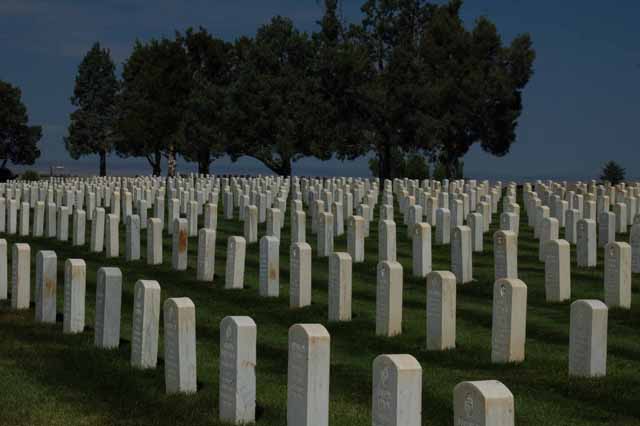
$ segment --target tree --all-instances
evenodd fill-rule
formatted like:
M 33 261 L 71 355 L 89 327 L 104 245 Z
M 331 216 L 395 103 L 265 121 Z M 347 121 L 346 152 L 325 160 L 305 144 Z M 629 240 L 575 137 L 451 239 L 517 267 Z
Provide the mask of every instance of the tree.
M 324 40 L 332 41 L 337 33 L 343 51 L 349 50 L 348 66 L 329 68 L 337 71 L 334 79 L 348 85 L 323 86 L 331 95 L 339 127 L 352 129 L 361 135 L 355 144 L 340 142 L 336 146 L 339 155 L 355 156 L 375 152 L 379 166 L 379 176 L 387 178 L 393 175 L 393 149 L 399 149 L 404 152 L 420 151 L 443 164 L 447 176 L 455 176 L 457 160 L 463 157 L 474 143 L 481 143 L 482 149 L 495 155 L 505 155 L 515 139 L 515 128 L 522 108 L 521 93 L 532 73 L 532 66 L 535 55 L 528 35 L 517 36 L 509 47 L 503 47 L 495 26 L 485 17 L 478 19 L 471 31 L 466 30 L 459 15 L 463 1 L 453 0 L 441 5 L 431 4 L 423 0 L 367 0 L 362 7 L 363 17 L 361 22 L 346 29 L 342 25 L 336 30 L 336 0 L 327 0 L 321 30 Z M 332 48 L 330 43 L 325 43 L 325 61 L 341 63 L 340 49 Z M 351 114 L 342 114 L 345 104 L 351 110 Z
M 0 80 L 0 158 L 2 161 L 0 168 L 4 169 L 9 160 L 14 164 L 28 165 L 32 165 L 40 155 L 40 151 L 37 145 L 42 136 L 42 131 L 41 126 L 28 126 L 29 120 L 27 110 L 21 99 L 21 92 L 19 88 L 15 87 L 8 83 Z
M 197 162 L 199 173 L 208 174 L 211 162 L 223 155 L 228 141 L 225 118 L 226 105 L 225 101 L 233 76 L 234 53 L 232 44 L 213 37 L 205 30 L 201 28 L 196 32 L 189 28 L 184 36 L 179 35 L 178 40 L 182 45 L 186 52 L 188 64 L 188 71 L 192 81 L 189 95 L 186 102 L 183 120 L 183 140 L 180 146 L 180 153 L 188 160 Z
M 609 182 L 614 186 L 624 181 L 625 177 L 625 169 L 621 165 L 614 161 L 608 161 L 604 166 L 600 178 L 603 181 Z
M 457 161 L 465 155 L 473 144 L 479 143 L 483 150 L 497 156 L 506 155 L 515 139 L 515 130 L 522 108 L 522 92 L 533 72 L 532 68 L 535 55 L 529 35 L 525 34 L 516 37 L 509 46 L 504 46 L 494 24 L 485 17 L 477 19 L 471 31 L 466 30 L 459 15 L 462 4 L 462 0 L 452 0 L 447 4 L 430 8 L 428 23 L 422 32 L 419 45 L 419 56 L 422 62 L 420 76 L 420 98 L 424 101 L 421 107 L 427 120 L 421 122 L 418 132 L 420 136 L 418 146 L 431 148 L 438 159 L 446 168 L 448 178 L 455 175 Z
M 74 93 L 71 99 L 72 105 L 78 108 L 70 115 L 71 120 L 68 131 L 69 135 L 65 139 L 65 145 L 72 158 L 77 159 L 81 156 L 95 154 L 99 155 L 99 168 L 100 176 L 106 176 L 106 156 L 113 150 L 116 113 L 116 107 L 115 103 L 119 85 L 115 75 L 115 65 L 112 60 L 108 49 L 102 49 L 99 43 L 95 43 L 86 55 L 79 66 L 75 82 Z
M 326 105 L 320 96 L 319 83 L 315 69 L 315 52 L 313 44 L 306 33 L 298 31 L 289 19 L 277 16 L 271 22 L 259 29 L 254 40 L 243 38 L 236 43 L 236 54 L 238 58 L 237 78 L 232 85 L 228 98 L 231 138 L 230 153 L 234 159 L 242 155 L 248 155 L 259 160 L 276 173 L 283 175 L 291 175 L 292 163 L 305 156 L 313 155 L 324 160 L 331 157 L 326 130 Z
M 152 167 L 154 175 L 161 175 L 161 161 L 163 156 L 167 158 L 168 176 L 175 176 L 176 168 L 176 157 L 182 137 L 184 111 L 191 89 L 191 82 L 186 53 L 179 40 L 171 40 L 164 38 L 160 40 L 152 40 L 147 43 L 136 41 L 133 51 L 124 65 L 122 77 L 122 88 L 118 101 L 119 112 L 117 125 L 119 137 L 116 143 L 116 150 L 119 155 L 125 157 L 133 156 L 146 158 Z

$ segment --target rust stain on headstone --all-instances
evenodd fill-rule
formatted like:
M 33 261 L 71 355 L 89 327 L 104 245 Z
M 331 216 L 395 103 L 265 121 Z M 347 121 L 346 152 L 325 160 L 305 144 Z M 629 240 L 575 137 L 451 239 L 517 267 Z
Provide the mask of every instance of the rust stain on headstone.
M 186 250 L 187 246 L 187 235 L 186 230 L 180 230 L 179 233 L 179 251 L 182 252 Z
M 48 294 L 52 294 L 54 291 L 56 287 L 56 283 L 51 280 L 47 280 L 49 279 L 45 280 L 45 288 Z

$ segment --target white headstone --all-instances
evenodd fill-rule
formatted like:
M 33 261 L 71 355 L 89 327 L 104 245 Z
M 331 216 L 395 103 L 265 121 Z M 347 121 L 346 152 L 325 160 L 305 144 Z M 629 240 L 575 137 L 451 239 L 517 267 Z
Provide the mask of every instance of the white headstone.
M 65 262 L 64 279 L 64 306 L 63 333 L 80 333 L 84 331 L 85 323 L 85 305 L 86 283 L 86 264 L 84 260 L 80 259 L 67 259 Z
M 244 273 L 246 249 L 246 240 L 240 236 L 232 236 L 228 237 L 225 275 L 225 289 L 242 289 L 244 284 Z
M 227 316 L 220 323 L 219 389 L 219 417 L 221 421 L 237 424 L 253 423 L 255 419 L 256 397 L 256 378 L 255 369 L 257 361 L 256 353 L 257 329 L 255 322 L 249 316 Z
M 134 290 L 134 304 L 132 320 L 131 357 L 131 363 L 133 367 L 145 369 L 156 368 L 158 348 L 161 289 L 159 283 L 151 280 L 138 280 L 135 285 Z
M 120 339 L 121 302 L 122 294 L 122 275 L 119 268 L 111 267 L 103 267 L 99 269 L 97 274 L 95 323 L 94 326 L 95 333 L 94 340 L 95 345 L 100 348 L 107 349 L 118 348 Z
M 406 354 L 382 355 L 376 357 L 373 363 L 372 419 L 372 426 L 420 426 L 422 422 L 422 368 L 420 364 L 413 356 Z
M 187 220 L 183 218 L 178 218 L 173 222 L 172 245 L 172 267 L 174 270 L 181 271 L 186 270 L 188 265 L 188 227 Z
M 330 336 L 325 327 L 319 324 L 295 324 L 289 330 L 287 394 L 287 426 L 329 426 L 329 413 L 330 345 Z
M 329 311 L 328 317 L 330 321 L 351 321 L 352 280 L 352 258 L 348 253 L 340 252 L 333 252 L 329 259 L 328 307 Z
M 527 296 L 527 286 L 519 279 L 500 279 L 495 282 L 493 293 L 492 326 L 492 346 L 491 357 L 493 363 L 501 363 L 520 362 L 524 360 L 525 354 Z
M 195 306 L 189 297 L 171 298 L 166 299 L 163 306 L 164 328 L 164 350 L 165 388 L 167 394 L 180 393 L 195 393 L 197 389 L 196 335 L 196 325 Z
M 28 309 L 31 298 L 30 294 L 31 290 L 30 277 L 31 269 L 30 246 L 25 243 L 15 243 L 12 247 L 12 254 L 11 258 L 12 264 L 12 281 L 11 304 L 12 309 Z
M 399 262 L 393 261 L 382 261 L 378 263 L 377 272 L 376 311 L 376 335 L 380 335 L 390 337 L 401 334 L 402 330 L 403 271 L 402 266 Z
M 197 264 L 197 271 L 196 276 L 198 281 L 212 282 L 214 278 L 215 266 L 215 254 L 216 234 L 216 230 L 205 228 L 201 228 L 198 233 Z
M 607 351 L 607 336 L 608 308 L 604 303 L 598 300 L 577 300 L 571 304 L 570 325 L 569 364 L 569 375 L 580 377 L 597 377 L 606 375 Z
M 570 258 L 570 244 L 565 240 L 551 240 L 546 243 L 545 250 L 545 293 L 547 302 L 562 302 L 571 298 L 571 281 Z
M 462 382 L 455 386 L 454 391 L 454 425 L 459 426 L 515 426 L 514 399 L 513 395 L 508 388 L 498 381 L 492 380 L 478 381 Z
M 311 273 L 312 261 L 311 263 L 312 250 L 310 245 L 304 242 L 300 242 L 291 244 L 290 259 L 290 308 L 301 308 L 311 304 L 311 293 L 312 277 Z
M 36 301 L 35 305 L 35 319 L 37 322 L 56 323 L 56 305 L 57 283 L 57 257 L 54 251 L 45 250 L 39 251 L 36 255 L 36 264 L 35 297 Z
M 427 275 L 426 342 L 427 350 L 445 350 L 455 348 L 456 338 L 456 279 L 454 274 L 448 271 L 433 271 Z
M 265 297 L 279 297 L 279 240 L 271 236 L 263 236 L 260 241 L 260 254 L 259 277 L 259 295 Z
M 631 247 L 628 243 L 622 242 L 610 242 L 605 248 L 605 252 L 604 291 L 605 289 L 604 301 L 609 308 L 617 307 L 627 309 L 631 307 Z

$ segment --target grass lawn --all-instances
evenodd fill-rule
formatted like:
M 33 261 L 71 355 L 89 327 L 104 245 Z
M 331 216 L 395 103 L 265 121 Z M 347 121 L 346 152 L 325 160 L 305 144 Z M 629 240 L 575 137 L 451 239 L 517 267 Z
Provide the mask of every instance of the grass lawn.
M 151 267 L 145 264 L 146 232 L 141 232 L 143 261 L 124 262 L 124 230 L 121 226 L 121 259 L 105 259 L 104 255 L 46 238 L 37 239 L 6 236 L 9 245 L 15 242 L 29 242 L 32 252 L 32 287 L 35 277 L 35 254 L 42 249 L 55 250 L 58 257 L 58 322 L 54 325 L 35 324 L 33 308 L 19 312 L 11 311 L 9 301 L 0 301 L 0 425 L 220 425 L 217 412 L 218 386 L 219 323 L 226 315 L 249 315 L 258 326 L 257 369 L 257 424 L 268 426 L 286 426 L 287 328 L 296 323 L 324 323 L 331 335 L 330 425 L 370 426 L 372 362 L 380 354 L 408 353 L 416 357 L 423 367 L 423 425 L 453 425 L 453 387 L 461 381 L 495 379 L 504 383 L 515 396 L 516 425 L 640 425 L 640 299 L 636 275 L 631 311 L 609 311 L 607 377 L 596 380 L 577 380 L 568 378 L 569 303 L 549 304 L 544 300 L 544 265 L 537 260 L 537 245 L 522 208 L 519 244 L 519 275 L 528 287 L 526 361 L 517 365 L 492 365 L 490 358 L 493 270 L 492 236 L 499 219 L 494 215 L 492 229 L 485 234 L 484 253 L 473 255 L 474 283 L 457 288 L 457 348 L 446 353 L 425 351 L 426 305 L 425 280 L 411 277 L 411 248 L 396 204 L 397 252 L 404 269 L 403 334 L 393 338 L 375 337 L 375 311 L 377 244 L 377 219 L 371 225 L 371 235 L 366 241 L 366 261 L 353 267 L 353 322 L 328 324 L 327 298 L 328 259 L 312 258 L 313 295 L 311 307 L 292 311 L 288 306 L 290 211 L 286 213 L 280 248 L 280 298 L 268 299 L 258 297 L 259 244 L 248 244 L 244 290 L 223 290 L 227 237 L 242 234 L 242 223 L 224 220 L 219 208 L 215 273 L 214 284 L 195 282 L 197 238 L 189 240 L 189 270 L 181 273 L 170 270 L 171 238 L 164 236 L 164 265 Z M 130 343 L 134 283 L 139 279 L 159 280 L 163 298 L 189 296 L 196 305 L 198 381 L 199 393 L 188 396 L 167 396 L 164 392 L 162 321 L 160 333 L 159 366 L 150 372 L 130 368 Z M 97 350 L 93 345 L 96 273 L 101 266 L 120 266 L 123 274 L 121 341 L 118 350 Z M 87 262 L 86 331 L 79 335 L 62 335 L 63 267 L 66 258 L 82 258 Z M 572 246 L 572 299 L 603 298 L 602 248 L 597 269 L 577 268 Z M 449 246 L 433 246 L 433 270 L 450 270 Z M 346 251 L 346 235 L 335 239 L 335 251 Z M 307 238 L 316 253 L 316 241 L 307 222 Z M 264 223 L 258 233 L 264 235 Z M 87 240 L 91 230 L 87 223 Z M 628 234 L 618 238 L 627 241 Z

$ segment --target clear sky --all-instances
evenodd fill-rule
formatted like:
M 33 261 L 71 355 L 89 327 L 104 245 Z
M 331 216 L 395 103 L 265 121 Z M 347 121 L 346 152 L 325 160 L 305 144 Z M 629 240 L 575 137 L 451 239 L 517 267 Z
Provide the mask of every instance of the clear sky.
M 470 26 L 479 15 L 486 15 L 496 23 L 503 39 L 508 42 L 519 33 L 530 32 L 537 54 L 535 74 L 524 92 L 524 109 L 520 121 L 517 140 L 507 157 L 494 158 L 475 148 L 465 159 L 465 174 L 474 177 L 517 179 L 556 177 L 566 179 L 594 178 L 605 160 L 616 160 L 627 169 L 628 177 L 640 178 L 640 141 L 637 130 L 640 119 L 640 0 L 612 0 L 607 2 L 590 0 L 467 0 L 463 8 L 463 17 Z M 70 102 L 76 70 L 83 56 L 95 41 L 111 49 L 115 61 L 120 63 L 126 59 L 136 38 L 144 40 L 162 36 L 173 36 L 175 30 L 203 26 L 215 35 L 231 40 L 241 35 L 254 35 L 257 28 L 278 14 L 289 17 L 303 30 L 313 31 L 323 11 L 315 0 L 0 0 L 0 78 L 20 87 L 33 124 L 43 125 L 42 156 L 33 168 L 44 171 L 51 165 L 63 165 L 69 173 L 97 172 L 97 159 L 90 156 L 76 162 L 67 156 L 63 141 L 72 107 Z M 361 159 L 347 165 L 337 161 L 321 162 L 314 159 L 305 159 L 295 164 L 293 173 L 327 175 L 368 175 L 366 160 Z M 108 161 L 110 173 L 150 173 L 146 160 L 121 159 L 114 155 Z M 265 172 L 266 168 L 253 159 L 244 159 L 233 165 L 224 158 L 213 165 L 212 172 Z M 344 0 L 343 12 L 347 20 L 357 21 L 362 0 Z M 180 162 L 179 171 L 195 171 L 195 165 Z

